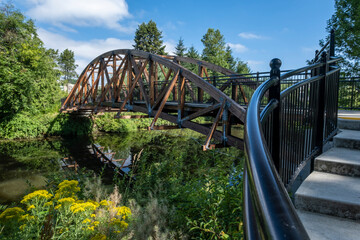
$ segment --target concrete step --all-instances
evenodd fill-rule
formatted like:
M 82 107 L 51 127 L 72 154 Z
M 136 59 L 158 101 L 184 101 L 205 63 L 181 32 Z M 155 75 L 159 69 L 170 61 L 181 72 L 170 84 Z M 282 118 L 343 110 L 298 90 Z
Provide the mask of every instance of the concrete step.
M 341 129 L 356 130 L 360 131 L 360 120 L 343 119 L 339 118 L 338 121 L 338 127 Z
M 297 209 L 314 212 L 352 219 L 356 220 L 360 220 L 360 178 L 345 176 L 335 174 L 313 171 L 306 179 L 299 188 L 295 194 L 295 205 Z
M 360 131 L 352 130 L 347 130 L 341 129 L 339 134 L 338 134 L 333 138 L 334 146 L 337 147 L 347 148 L 356 149 L 360 150 Z
M 314 167 L 315 171 L 332 173 L 337 174 L 343 175 L 360 177 L 360 150 L 351 149 L 345 148 L 331 148 L 331 149 L 317 157 L 315 160 Z
M 330 216 L 322 214 L 314 213 L 300 210 L 296 210 L 311 240 L 338 240 L 342 239 L 351 240 L 356 240 L 360 239 L 360 222 L 352 220 Z

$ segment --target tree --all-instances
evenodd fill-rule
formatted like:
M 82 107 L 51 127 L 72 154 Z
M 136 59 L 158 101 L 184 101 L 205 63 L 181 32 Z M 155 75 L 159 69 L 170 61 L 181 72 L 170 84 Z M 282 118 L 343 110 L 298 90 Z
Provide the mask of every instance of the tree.
M 53 107 L 54 103 L 56 103 L 59 97 L 59 87 L 57 80 L 59 76 L 58 72 L 55 68 L 57 65 L 53 56 L 54 50 L 47 50 L 43 47 L 43 43 L 38 37 L 34 24 L 32 20 L 27 20 L 24 15 L 17 11 L 12 5 L 6 4 L 0 6 L 0 121 L 5 118 L 13 116 L 18 113 L 24 112 L 34 113 L 43 112 Z
M 232 55 L 232 51 L 230 47 L 231 46 L 226 46 L 225 55 L 226 61 L 228 65 L 228 69 L 233 70 L 231 71 L 235 71 L 236 69 L 237 62 Z
M 248 64 L 240 60 L 237 60 L 236 67 L 236 72 L 239 74 L 247 74 L 251 72 L 250 67 L 247 65 Z
M 179 41 L 176 47 L 175 46 L 176 53 L 175 51 L 175 55 L 183 57 L 185 54 L 185 52 L 187 49 L 184 44 L 184 42 L 182 38 L 180 37 Z
M 162 32 L 158 30 L 158 29 L 155 22 L 151 20 L 147 23 L 148 24 L 144 23 L 140 24 L 137 29 L 135 33 L 135 37 L 134 39 L 135 45 L 132 46 L 137 50 L 140 50 L 156 54 L 163 55 L 165 54 L 165 45 L 163 45 L 162 36 Z
M 202 54 L 202 58 L 206 61 L 223 67 L 228 68 L 228 64 L 226 54 L 225 42 L 224 37 L 220 32 L 219 30 L 215 30 L 211 28 L 209 28 L 207 32 L 203 37 L 201 41 L 203 42 L 204 48 Z
M 359 76 L 360 72 L 360 0 L 335 0 L 335 12 L 332 16 L 327 23 L 327 31 L 335 30 L 335 40 L 336 54 L 342 56 L 344 59 L 342 66 L 349 75 L 354 75 Z
M 64 84 L 69 83 L 74 83 L 76 82 L 77 74 L 75 70 L 78 65 L 75 64 L 74 52 L 68 49 L 66 49 L 60 54 L 59 58 L 58 63 L 60 67 L 62 74 L 62 79 Z
M 185 56 L 190 58 L 197 59 L 201 60 L 201 58 L 198 52 L 195 48 L 194 46 L 191 46 L 188 51 L 185 55 Z M 183 64 L 185 68 L 193 72 L 194 73 L 198 74 L 198 72 L 199 70 L 197 65 L 189 63 L 185 63 Z

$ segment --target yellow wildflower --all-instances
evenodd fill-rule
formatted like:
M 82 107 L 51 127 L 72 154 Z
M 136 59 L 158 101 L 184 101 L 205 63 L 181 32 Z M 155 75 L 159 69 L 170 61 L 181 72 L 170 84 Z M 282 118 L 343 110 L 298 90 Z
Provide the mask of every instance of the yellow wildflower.
M 80 187 L 78 187 L 78 181 L 74 180 L 68 181 L 70 180 L 65 180 L 58 185 L 58 190 L 56 191 L 55 198 L 60 199 L 58 198 L 70 197 L 74 197 L 76 193 L 80 191 Z
M 87 219 L 83 220 L 82 224 L 83 222 L 83 224 L 90 223 L 92 221 L 90 219 L 86 218 Z
M 47 207 L 48 206 L 52 206 L 53 205 L 53 201 L 48 201 L 50 202 L 47 202 L 43 205 Z
M 122 230 L 126 229 L 128 227 L 128 223 L 126 223 L 126 222 L 116 218 L 112 218 L 114 219 L 111 219 L 111 224 L 114 226 L 116 226 Z
M 109 204 L 110 203 L 106 200 L 102 200 L 99 204 L 101 205 L 99 206 L 108 206 Z
M 18 207 L 14 207 L 12 208 L 8 208 L 3 212 L 0 215 L 0 221 L 8 220 L 12 219 L 16 220 L 20 220 L 22 215 L 25 211 L 22 209 Z
M 96 205 L 92 204 L 94 203 L 88 202 L 84 202 L 86 203 L 76 203 L 72 204 L 72 207 L 71 205 L 70 210 L 74 213 L 82 212 L 87 211 L 95 211 L 96 209 Z
M 69 204 L 71 204 L 75 202 L 75 199 L 70 197 L 66 197 L 68 198 L 62 198 L 58 200 L 58 202 L 64 205 Z
M 27 211 L 31 211 L 30 210 L 35 208 L 35 205 L 30 205 L 27 209 Z
M 31 202 L 31 201 L 35 199 L 40 200 L 46 200 L 50 199 L 53 195 L 48 192 L 49 191 L 43 190 L 37 190 L 32 193 L 28 194 L 29 195 L 24 196 L 23 200 L 20 202 L 26 204 Z
M 123 207 L 118 207 L 116 208 L 117 212 L 116 216 L 117 215 L 118 216 L 122 216 L 123 221 L 124 220 L 130 216 L 131 215 L 131 211 L 130 208 L 129 208 L 125 206 L 121 206 Z
M 89 240 L 106 240 L 106 235 L 102 234 L 98 234 L 96 235 Z
M 26 226 L 26 224 L 24 224 L 19 227 L 20 231 L 23 231 Z
M 63 205 L 59 204 L 57 205 L 56 205 L 54 209 L 56 210 L 60 208 L 60 207 Z
M 94 226 L 92 226 L 90 227 L 89 225 L 88 229 L 92 231 L 94 231 Z
M 100 205 L 99 203 L 90 199 L 91 200 L 86 201 L 93 204 L 97 207 L 101 206 Z
M 95 214 L 91 214 L 90 217 L 95 218 L 97 216 Z
M 94 221 L 93 223 L 96 228 L 97 224 L 98 226 L 100 222 L 98 221 Z

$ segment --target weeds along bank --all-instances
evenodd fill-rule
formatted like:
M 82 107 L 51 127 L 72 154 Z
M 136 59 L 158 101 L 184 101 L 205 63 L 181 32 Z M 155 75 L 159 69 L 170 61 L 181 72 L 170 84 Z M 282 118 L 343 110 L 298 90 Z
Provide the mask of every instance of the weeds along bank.
M 174 130 L 169 135 L 162 132 L 140 132 L 116 138 L 112 135 L 107 134 L 96 137 L 95 143 L 115 151 L 131 147 L 131 151 L 136 153 L 136 159 L 129 173 L 129 178 L 121 178 L 115 174 L 111 184 L 105 185 L 101 182 L 102 174 L 95 176 L 90 172 L 83 169 L 77 174 L 51 171 L 51 175 L 47 176 L 48 182 L 45 188 L 36 191 L 32 190 L 19 201 L 0 207 L 0 239 L 170 239 L 242 239 L 242 161 L 243 153 L 234 147 L 203 152 L 198 141 L 202 141 L 199 134 L 188 131 Z M 18 153 L 14 145 L 13 156 Z
M 0 121 L 0 139 L 13 139 L 32 138 L 48 136 L 77 136 L 90 135 L 97 132 L 102 132 L 123 133 L 136 131 L 139 129 L 146 129 L 151 123 L 152 119 L 148 118 L 134 119 L 114 119 L 115 113 L 106 113 L 103 115 L 96 115 L 92 117 L 82 117 L 74 115 L 66 114 L 50 113 L 35 115 L 28 113 L 15 114 L 10 118 L 5 118 Z M 156 124 L 163 125 L 170 125 L 172 124 L 160 118 Z

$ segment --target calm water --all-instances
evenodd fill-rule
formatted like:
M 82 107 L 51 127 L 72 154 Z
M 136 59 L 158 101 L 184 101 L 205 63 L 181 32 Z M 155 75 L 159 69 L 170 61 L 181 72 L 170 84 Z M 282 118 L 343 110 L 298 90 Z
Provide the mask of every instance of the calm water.
M 185 143 L 189 145 L 192 144 L 192 148 L 200 148 L 204 140 L 204 136 L 191 131 L 173 130 L 168 131 L 142 131 L 124 135 L 120 134 L 106 134 L 93 137 L 64 139 L 60 138 L 55 138 L 43 140 L 19 141 L 12 141 L 0 142 L 0 204 L 18 200 L 33 188 L 45 187 L 48 174 L 54 174 L 66 171 L 76 172 L 83 168 L 97 172 L 101 172 L 103 176 L 108 176 L 104 180 L 111 181 L 114 172 L 119 175 L 126 176 L 131 169 L 134 162 L 138 159 L 141 154 L 145 154 L 148 156 L 155 156 L 159 153 L 170 150 L 173 146 L 178 146 Z M 242 132 L 238 128 L 236 131 Z

